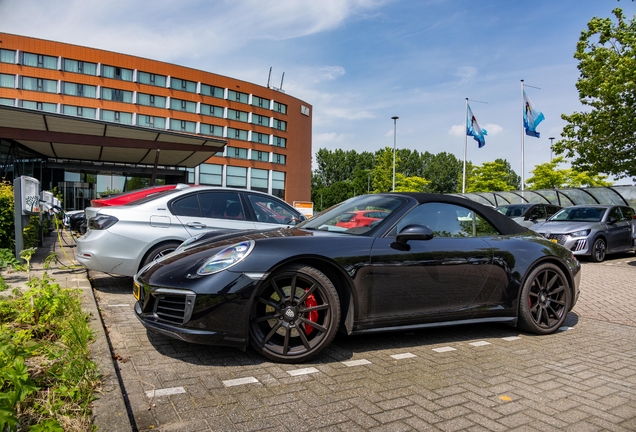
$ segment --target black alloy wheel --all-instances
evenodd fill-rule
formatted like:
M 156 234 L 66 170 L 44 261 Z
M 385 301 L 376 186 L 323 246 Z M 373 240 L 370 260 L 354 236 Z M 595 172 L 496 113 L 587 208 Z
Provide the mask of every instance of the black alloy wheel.
M 180 242 L 171 241 L 164 243 L 160 244 L 150 249 L 142 263 L 140 268 L 144 267 L 148 264 L 174 251 L 182 243 Z
M 285 363 L 297 363 L 306 361 L 314 357 L 330 344 L 337 332 L 340 318 L 340 306 L 337 292 L 331 281 L 321 271 L 309 266 L 294 265 L 273 274 L 262 284 L 255 295 L 250 314 L 250 342 L 254 349 L 270 360 Z
M 591 253 L 591 260 L 595 262 L 601 262 L 605 260 L 606 254 L 606 243 L 603 238 L 599 238 L 594 241 Z
M 531 272 L 523 286 L 520 299 L 519 327 L 527 331 L 537 334 L 549 334 L 561 327 L 569 311 L 571 302 L 571 292 L 569 284 L 562 270 L 557 265 L 546 263 L 538 266 Z

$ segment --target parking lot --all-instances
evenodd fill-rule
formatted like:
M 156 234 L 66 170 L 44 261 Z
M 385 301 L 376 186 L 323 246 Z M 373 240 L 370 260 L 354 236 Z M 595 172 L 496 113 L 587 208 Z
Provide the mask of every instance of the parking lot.
M 636 257 L 633 253 L 609 258 L 601 264 L 583 262 L 581 298 L 561 330 L 550 336 L 534 336 L 503 325 L 479 325 L 350 337 L 339 335 L 331 346 L 313 362 L 296 365 L 269 363 L 249 348 L 246 353 L 233 348 L 192 345 L 147 332 L 133 314 L 132 278 L 88 272 L 109 339 L 135 430 L 188 431 L 319 430 L 323 431 L 482 430 L 577 430 L 636 431 L 636 298 Z

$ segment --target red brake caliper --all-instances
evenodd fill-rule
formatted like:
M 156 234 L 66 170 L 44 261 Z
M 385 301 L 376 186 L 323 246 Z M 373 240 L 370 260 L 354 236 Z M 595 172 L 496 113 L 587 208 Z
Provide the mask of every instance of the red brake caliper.
M 307 296 L 305 303 L 305 307 L 309 308 L 313 307 L 318 306 L 318 304 L 314 294 L 312 293 Z M 307 312 L 307 319 L 312 322 L 317 322 L 318 318 L 318 311 L 313 311 Z M 308 335 L 312 333 L 314 329 L 311 325 L 305 324 L 305 333 Z M 304 291 L 308 291 L 307 289 Z

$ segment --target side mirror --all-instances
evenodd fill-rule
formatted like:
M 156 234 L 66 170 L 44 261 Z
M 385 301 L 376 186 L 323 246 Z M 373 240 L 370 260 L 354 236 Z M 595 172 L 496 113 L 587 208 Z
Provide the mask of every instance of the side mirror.
M 618 219 L 614 217 L 609 217 L 608 219 L 608 223 L 613 225 L 614 224 L 618 221 Z
M 433 231 L 428 227 L 423 225 L 415 224 L 411 224 L 406 226 L 397 234 L 396 239 L 396 243 L 402 246 L 406 245 L 408 241 L 417 240 L 431 240 L 434 236 Z

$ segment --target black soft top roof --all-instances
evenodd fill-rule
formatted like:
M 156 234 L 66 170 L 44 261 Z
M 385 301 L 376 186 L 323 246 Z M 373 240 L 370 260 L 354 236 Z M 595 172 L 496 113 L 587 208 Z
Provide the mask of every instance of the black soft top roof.
M 420 203 L 435 202 L 454 204 L 462 206 L 471 210 L 480 215 L 492 223 L 493 226 L 503 235 L 519 234 L 528 231 L 528 228 L 521 226 L 510 218 L 504 215 L 490 207 L 486 206 L 474 201 L 464 198 L 450 195 L 427 193 L 402 192 L 404 193 L 394 193 L 397 195 L 407 196 L 416 200 Z

